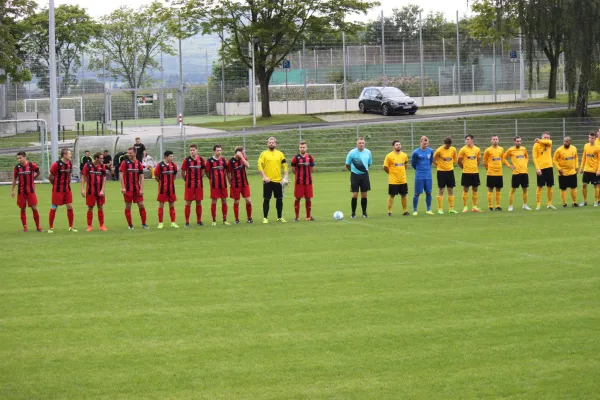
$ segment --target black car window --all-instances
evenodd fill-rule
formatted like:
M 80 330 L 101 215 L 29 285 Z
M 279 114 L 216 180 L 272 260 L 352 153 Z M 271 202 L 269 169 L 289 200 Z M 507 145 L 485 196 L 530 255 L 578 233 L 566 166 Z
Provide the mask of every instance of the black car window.
M 366 98 L 370 97 L 370 89 L 365 89 L 363 92 L 362 96 Z

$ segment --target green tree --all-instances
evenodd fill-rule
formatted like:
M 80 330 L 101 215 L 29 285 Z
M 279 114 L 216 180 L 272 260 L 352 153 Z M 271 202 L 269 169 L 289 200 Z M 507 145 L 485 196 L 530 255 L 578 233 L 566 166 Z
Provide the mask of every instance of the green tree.
M 179 0 L 180 4 L 185 5 L 181 12 L 188 28 L 194 27 L 194 20 L 204 34 L 218 34 L 223 41 L 222 57 L 239 61 L 249 69 L 253 65 L 247 48 L 251 42 L 254 49 L 255 55 L 256 75 L 261 91 L 261 108 L 263 117 L 271 117 L 268 83 L 274 71 L 294 48 L 306 38 L 307 31 L 318 34 L 330 31 L 332 27 L 343 30 L 351 30 L 357 26 L 344 20 L 347 16 L 354 13 L 364 13 L 379 3 L 363 0 L 338 0 L 334 2 L 325 0 L 299 1 L 286 0 L 277 2 L 269 0 L 246 0 L 242 1 L 230 0 L 219 1 L 215 0 Z
M 127 6 L 122 6 L 108 15 L 101 17 L 102 33 L 98 40 L 93 43 L 95 54 L 90 61 L 90 67 L 98 72 L 104 70 L 106 75 L 114 80 L 124 80 L 130 88 L 138 88 L 148 86 L 151 82 L 149 76 L 149 70 L 160 68 L 159 57 L 160 52 L 171 55 L 175 54 L 164 17 L 165 9 L 160 3 L 156 2 L 149 5 L 145 5 L 135 10 Z
M 57 71 L 60 82 L 58 89 L 59 94 L 67 92 L 69 88 L 77 85 L 76 73 L 81 65 L 81 51 L 100 33 L 100 26 L 87 14 L 86 10 L 76 5 L 61 5 L 55 8 L 55 26 Z M 47 8 L 30 16 L 24 21 L 28 32 L 23 41 L 23 48 L 26 52 L 31 62 L 31 68 L 38 79 L 37 87 L 49 94 L 49 48 L 48 44 L 49 32 L 49 13 Z
M 36 2 L 29 0 L 0 0 L 0 39 L 0 75 L 0 84 L 5 83 L 8 76 L 14 82 L 25 82 L 31 80 L 31 74 L 29 70 L 25 65 L 22 58 L 23 54 L 21 47 L 22 38 L 25 36 L 27 27 L 22 23 L 22 19 L 32 14 L 37 6 Z

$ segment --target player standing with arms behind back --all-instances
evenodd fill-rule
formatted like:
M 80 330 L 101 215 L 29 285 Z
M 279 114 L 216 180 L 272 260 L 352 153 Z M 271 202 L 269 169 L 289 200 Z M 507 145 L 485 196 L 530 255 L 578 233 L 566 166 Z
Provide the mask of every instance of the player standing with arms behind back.
M 206 161 L 206 174 L 209 179 L 210 183 L 211 213 L 213 221 L 211 226 L 216 226 L 216 208 L 218 199 L 221 199 L 222 209 L 223 225 L 231 225 L 227 221 L 228 206 L 227 203 L 228 192 L 227 187 L 227 160 L 221 156 L 222 152 L 222 145 L 215 145 L 213 148 L 213 155 Z
M 540 210 L 541 204 L 542 190 L 544 186 L 547 186 L 547 208 L 554 210 L 557 208 L 552 205 L 554 180 L 553 169 L 552 146 L 552 142 L 550 139 L 550 135 L 547 131 L 542 134 L 542 139 L 536 138 L 532 151 L 532 157 L 536 169 L 537 179 L 536 202 L 536 210 Z
M 308 221 L 315 221 L 311 214 L 313 191 L 312 174 L 315 163 L 313 156 L 307 153 L 307 143 L 303 140 L 299 145 L 299 153 L 292 160 L 291 164 L 293 172 L 295 175 L 295 181 L 294 194 L 295 200 L 294 204 L 295 214 L 295 221 L 299 222 L 300 201 L 303 197 L 305 199 L 306 219 Z
M 408 189 L 406 173 L 406 169 L 408 162 L 408 158 L 407 154 L 401 151 L 401 143 L 396 140 L 392 142 L 393 147 L 393 151 L 387 154 L 383 164 L 384 170 L 388 175 L 388 201 L 387 206 L 388 212 L 388 216 L 392 217 L 392 209 L 395 196 L 400 194 L 403 212 L 403 216 L 407 216 L 410 215 L 407 210 L 407 199 Z
M 163 229 L 164 207 L 164 203 L 168 201 L 169 207 L 169 211 L 172 228 L 179 228 L 175 221 L 176 221 L 176 214 L 175 203 L 177 199 L 175 191 L 175 181 L 178 170 L 177 166 L 173 161 L 173 151 L 165 151 L 163 161 L 158 164 L 155 173 L 155 178 L 159 186 L 157 200 L 159 202 L 158 213 L 158 217 L 159 223 L 157 227 L 159 229 Z
M 599 161 L 600 157 L 600 146 L 596 145 L 597 136 L 596 132 L 591 131 L 588 136 L 590 142 L 584 145 L 582 160 L 580 170 L 580 174 L 583 174 L 582 181 L 582 192 L 584 200 L 579 206 L 587 206 L 587 185 L 591 183 L 594 187 L 594 207 L 597 207 L 600 195 L 600 165 Z
M 483 160 L 484 168 L 487 170 L 486 185 L 488 189 L 488 205 L 489 211 L 502 211 L 501 204 L 501 190 L 503 187 L 503 183 L 502 158 L 505 150 L 499 146 L 499 139 L 497 135 L 492 135 L 491 140 L 492 145 L 485 150 Z M 492 200 L 494 189 L 496 194 L 495 198 L 496 207 L 493 208 Z
M 428 147 L 429 141 L 425 135 L 420 138 L 420 147 L 413 151 L 411 159 L 411 164 L 415 172 L 415 190 L 413 198 L 413 214 L 414 216 L 418 215 L 417 209 L 420 194 L 425 190 L 426 196 L 426 215 L 435 215 L 431 210 L 432 196 L 432 173 L 431 166 L 433 162 L 434 151 Z
M 72 205 L 72 193 L 70 185 L 72 168 L 72 164 L 71 160 L 72 154 L 70 150 L 66 149 L 61 149 L 61 159 L 53 163 L 50 169 L 48 179 L 52 185 L 52 203 L 49 215 L 49 226 L 48 233 L 54 233 L 53 226 L 57 207 L 61 205 L 66 205 L 69 227 L 69 232 L 78 232 L 73 226 L 74 218 L 74 213 Z
M 250 195 L 250 187 L 248 182 L 246 169 L 250 167 L 245 154 L 244 147 L 239 146 L 234 149 L 234 156 L 228 161 L 228 179 L 230 183 L 230 196 L 234 201 L 234 209 L 235 223 L 239 225 L 239 203 L 240 197 L 243 197 L 245 201 L 247 218 L 247 223 L 253 223 L 252 214 L 252 207 Z
M 262 176 L 263 180 L 263 224 L 268 223 L 268 216 L 270 205 L 270 200 L 273 195 L 276 199 L 277 221 L 283 223 L 288 222 L 282 217 L 283 207 L 283 189 L 282 184 L 288 184 L 288 169 L 286 160 L 284 154 L 280 151 L 276 149 L 276 140 L 273 136 L 268 139 L 268 150 L 263 151 L 259 157 L 258 164 L 258 169 Z M 283 168 L 284 173 L 283 178 L 281 172 Z
M 185 193 L 184 197 L 186 202 L 185 209 L 185 227 L 189 227 L 189 220 L 191 212 L 191 204 L 194 200 L 196 203 L 196 208 L 197 226 L 203 226 L 202 219 L 202 205 L 201 201 L 203 200 L 203 177 L 206 167 L 205 161 L 198 153 L 197 144 L 192 144 L 189 148 L 190 155 L 183 162 L 181 168 L 181 173 L 182 177 L 185 182 Z
M 457 161 L 458 156 L 456 148 L 452 144 L 452 138 L 447 136 L 444 140 L 444 145 L 439 147 L 434 154 L 434 158 L 433 162 L 437 168 L 437 179 L 439 192 L 437 197 L 438 203 L 438 214 L 443 215 L 443 201 L 444 189 L 447 188 L 448 192 L 448 196 L 449 214 L 457 214 L 454 208 L 455 200 L 453 190 L 455 186 L 454 165 Z
M 40 223 L 39 213 L 37 207 L 38 201 L 35 192 L 35 181 L 41 174 L 40 170 L 36 164 L 28 161 L 26 157 L 26 153 L 21 151 L 17 153 L 17 164 L 14 169 L 11 190 L 11 197 L 15 197 L 14 190 L 18 180 L 17 200 L 17 204 L 20 209 L 20 215 L 24 233 L 28 231 L 27 225 L 26 208 L 28 205 L 32 210 L 33 216 L 36 226 L 37 232 L 43 232 Z
M 351 218 L 356 218 L 357 200 L 359 189 L 361 193 L 361 206 L 363 215 L 363 218 L 368 218 L 367 211 L 367 195 L 370 190 L 370 180 L 368 171 L 370 166 L 372 165 L 372 156 L 371 151 L 365 148 L 365 142 L 364 138 L 360 137 L 357 140 L 357 147 L 349 152 L 347 156 L 345 165 L 347 170 L 351 171 L 351 177 L 350 177 L 352 197 L 351 204 L 351 209 L 352 211 Z
M 511 181 L 511 190 L 509 196 L 509 206 L 508 211 L 513 211 L 513 207 L 514 195 L 518 187 L 521 186 L 523 193 L 523 203 L 522 210 L 532 211 L 527 204 L 528 198 L 528 188 L 529 184 L 528 165 L 529 158 L 527 150 L 522 145 L 522 137 L 516 136 L 513 140 L 514 146 L 509 148 L 503 156 L 503 163 L 513 170 L 513 173 Z M 510 157 L 511 163 L 507 162 Z
M 93 155 L 93 161 L 85 164 L 81 172 L 82 179 L 81 182 L 81 194 L 86 200 L 86 204 L 88 208 L 87 215 L 87 232 L 92 231 L 93 213 L 94 206 L 98 207 L 98 219 L 101 231 L 107 230 L 104 224 L 104 215 L 103 206 L 105 202 L 106 168 L 103 161 L 103 156 L 99 151 Z M 85 181 L 87 185 L 87 191 L 84 185 Z
M 462 198 L 464 207 L 463 209 L 463 213 L 468 212 L 468 196 L 469 188 L 472 187 L 472 212 L 481 212 L 481 209 L 477 207 L 478 201 L 478 195 L 477 191 L 480 184 L 480 180 L 478 167 L 481 161 L 481 153 L 480 148 L 474 145 L 474 136 L 469 134 L 465 137 L 466 145 L 460 149 L 458 157 L 458 164 L 463 170 L 461 180 L 461 184 L 463 187 L 463 194 Z
M 573 207 L 578 207 L 577 198 L 577 179 L 578 157 L 576 147 L 571 145 L 571 137 L 564 137 L 563 145 L 556 150 L 554 155 L 553 160 L 559 174 L 559 187 L 561 191 L 561 197 L 563 205 L 563 209 L 567 207 L 566 197 L 567 199 L 566 189 L 570 187 Z
M 127 156 L 122 162 L 120 166 L 120 180 L 121 188 L 126 206 L 125 213 L 129 231 L 134 229 L 132 222 L 131 209 L 132 203 L 135 202 L 138 206 L 139 212 L 141 219 L 143 229 L 150 229 L 146 223 L 146 213 L 143 194 L 144 190 L 144 176 L 142 163 L 136 157 L 136 151 L 134 147 L 130 147 L 127 152 Z

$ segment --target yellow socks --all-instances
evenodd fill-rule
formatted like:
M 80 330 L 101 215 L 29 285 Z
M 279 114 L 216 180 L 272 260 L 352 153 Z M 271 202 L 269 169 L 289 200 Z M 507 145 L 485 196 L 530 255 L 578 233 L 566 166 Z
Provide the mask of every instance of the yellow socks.
M 489 191 L 488 192 L 488 208 L 493 208 L 492 201 L 493 197 L 493 193 Z
M 501 207 L 501 193 L 497 188 L 496 191 L 496 207 Z
M 583 201 L 586 202 L 587 202 L 587 195 L 588 193 L 587 186 L 583 186 L 582 191 L 583 197 Z
M 403 207 L 403 212 L 407 212 L 407 196 L 403 196 L 401 199 L 402 209 Z
M 540 208 L 541 206 L 542 188 L 543 187 L 537 187 L 536 190 L 536 207 Z
M 438 209 L 442 210 L 443 208 L 443 196 L 437 196 L 438 205 Z
M 462 198 L 464 206 L 465 207 L 467 207 L 468 203 L 468 192 L 463 192 Z
M 388 209 L 388 213 L 391 213 L 394 201 L 394 197 L 390 196 L 389 195 L 387 203 Z
M 523 191 L 523 204 L 526 205 L 528 201 L 528 193 L 527 191 Z
M 596 187 L 595 186 L 594 197 L 594 201 L 597 203 L 599 200 L 600 190 L 600 186 Z
M 514 201 L 514 197 L 516 190 L 517 189 L 512 188 L 510 189 L 509 198 L 509 205 L 512 206 Z
M 548 205 L 552 205 L 553 193 L 553 188 L 551 187 L 547 187 L 547 193 Z
M 573 203 L 576 203 L 577 199 L 577 190 L 573 188 L 571 190 L 571 196 Z
M 451 197 L 449 194 L 448 199 L 449 207 L 450 209 L 454 209 L 454 205 L 455 199 L 453 195 Z
M 478 204 L 478 193 L 476 192 L 472 192 L 472 202 L 473 208 L 476 208 Z
M 561 190 L 561 199 L 563 204 L 566 204 L 567 193 L 566 190 Z

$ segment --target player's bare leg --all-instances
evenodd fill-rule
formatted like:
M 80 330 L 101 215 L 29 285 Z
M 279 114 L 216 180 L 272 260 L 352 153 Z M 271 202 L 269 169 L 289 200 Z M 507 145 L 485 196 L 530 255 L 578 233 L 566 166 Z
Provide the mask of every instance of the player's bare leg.
M 245 198 L 244 199 L 246 204 L 247 222 L 248 223 L 253 223 L 252 214 L 252 207 L 251 198 L 249 197 Z
M 31 208 L 35 224 L 36 224 L 36 231 L 39 232 L 43 232 L 43 230 L 40 225 L 39 211 L 38 210 L 37 205 L 33 205 L 29 207 Z
M 174 228 L 179 228 L 179 227 L 176 223 L 176 217 L 175 202 L 171 201 L 169 203 L 169 211 L 171 223 L 171 227 Z

